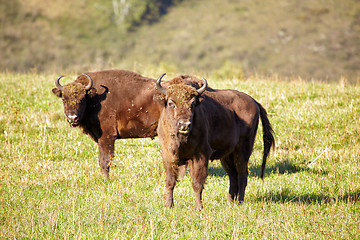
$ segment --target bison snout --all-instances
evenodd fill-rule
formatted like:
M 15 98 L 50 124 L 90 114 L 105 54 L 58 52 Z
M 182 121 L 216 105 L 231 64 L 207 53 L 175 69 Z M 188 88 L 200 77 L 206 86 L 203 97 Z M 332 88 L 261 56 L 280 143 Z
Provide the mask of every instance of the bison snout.
M 187 135 L 185 134 L 188 134 L 190 132 L 191 124 L 191 123 L 192 122 L 188 121 L 179 120 L 178 125 L 179 133 Z
M 70 125 L 74 126 L 78 125 L 79 121 L 79 119 L 78 115 L 72 114 L 73 115 L 69 115 L 68 114 L 67 119 L 70 124 Z

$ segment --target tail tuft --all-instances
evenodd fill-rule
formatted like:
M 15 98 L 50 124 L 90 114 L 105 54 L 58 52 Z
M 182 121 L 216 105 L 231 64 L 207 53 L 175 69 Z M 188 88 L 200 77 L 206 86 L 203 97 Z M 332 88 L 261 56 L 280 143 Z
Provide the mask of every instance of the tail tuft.
M 272 128 L 271 124 L 267 116 L 267 113 L 260 103 L 257 103 L 260 109 L 260 117 L 262 122 L 263 128 L 263 134 L 264 148 L 262 165 L 261 170 L 261 179 L 263 179 L 264 178 L 266 162 L 268 155 L 270 151 L 271 147 L 275 148 L 275 145 L 274 132 Z

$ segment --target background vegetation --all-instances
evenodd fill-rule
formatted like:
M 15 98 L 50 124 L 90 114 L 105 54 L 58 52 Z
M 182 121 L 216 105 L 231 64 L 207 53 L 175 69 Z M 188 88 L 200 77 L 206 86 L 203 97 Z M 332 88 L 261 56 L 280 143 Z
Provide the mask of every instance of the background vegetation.
M 255 0 L 102 0 L 84 0 L 80 1 L 60 0 L 47 1 L 41 0 L 0 0 L 0 71 L 10 71 L 67 72 L 72 71 L 77 73 L 108 68 L 124 68 L 138 71 L 150 66 L 165 65 L 180 72 L 188 73 L 201 71 L 211 73 L 230 66 L 248 76 L 255 74 L 266 75 L 276 74 L 285 77 L 300 76 L 304 79 L 318 79 L 337 82 L 342 76 L 354 83 L 359 82 L 360 50 L 360 6 L 357 0 L 320 0 L 316 1 L 278 0 L 263 1 Z
M 110 181 L 102 178 L 98 165 L 96 144 L 78 129 L 69 127 L 64 118 L 62 102 L 50 93 L 57 75 L 51 74 L 19 74 L 1 73 L 0 86 L 3 96 L 0 100 L 0 238 L 11 239 L 244 239 L 358 239 L 360 223 L 360 124 L 360 87 L 349 86 L 344 82 L 330 84 L 320 83 L 310 83 L 296 79 L 286 82 L 280 79 L 247 78 L 242 80 L 235 77 L 226 79 L 215 76 L 205 76 L 213 87 L 238 89 L 251 95 L 267 109 L 276 134 L 276 149 L 269 157 L 264 182 L 259 177 L 263 145 L 259 132 L 250 162 L 250 176 L 244 205 L 228 206 L 226 202 L 229 180 L 218 161 L 211 162 L 204 192 L 204 210 L 194 212 L 194 196 L 189 175 L 178 183 L 175 190 L 175 207 L 169 210 L 163 207 L 165 188 L 165 173 L 161 160 L 158 140 L 142 139 L 117 140 L 116 145 L 116 155 L 112 166 Z M 155 68 L 141 73 L 148 76 L 157 77 L 164 69 Z M 174 77 L 174 73 L 169 73 L 168 78 Z

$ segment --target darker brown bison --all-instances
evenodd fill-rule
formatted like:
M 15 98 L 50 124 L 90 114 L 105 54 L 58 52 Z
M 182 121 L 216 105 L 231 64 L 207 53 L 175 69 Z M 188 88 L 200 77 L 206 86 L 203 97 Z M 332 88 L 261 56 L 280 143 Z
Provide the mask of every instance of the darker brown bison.
M 173 190 L 178 176 L 179 166 L 189 165 L 193 189 L 195 193 L 195 208 L 202 208 L 202 193 L 207 175 L 208 160 L 220 159 L 223 167 L 229 176 L 230 184 L 228 202 L 243 202 L 248 175 L 248 162 L 253 149 L 254 142 L 260 117 L 263 125 L 263 133 L 264 149 L 261 174 L 261 179 L 263 176 L 267 157 L 274 142 L 273 131 L 265 110 L 261 105 L 247 94 L 233 90 L 217 90 L 207 87 L 207 82 L 203 78 L 203 86 L 197 89 L 192 86 L 176 83 L 182 81 L 175 81 L 167 87 L 161 85 L 162 75 L 157 81 L 156 86 L 160 93 L 155 98 L 161 105 L 162 109 L 157 130 L 162 149 L 161 153 L 166 173 L 166 195 L 165 206 L 173 207 Z M 184 76 L 179 78 L 183 79 L 192 77 Z
M 156 92 L 155 83 L 155 79 L 147 78 L 133 72 L 122 70 L 108 70 L 104 71 L 92 72 L 80 75 L 74 82 L 62 86 L 60 83 L 61 76 L 55 81 L 56 87 L 52 91 L 56 96 L 62 99 L 64 107 L 64 112 L 69 123 L 73 127 L 78 126 L 98 144 L 99 152 L 99 162 L 101 170 L 105 177 L 109 177 L 109 169 L 111 161 L 114 155 L 114 143 L 116 139 L 125 138 L 135 138 L 154 137 L 157 135 L 156 130 L 160 113 L 160 106 L 153 101 L 153 96 Z

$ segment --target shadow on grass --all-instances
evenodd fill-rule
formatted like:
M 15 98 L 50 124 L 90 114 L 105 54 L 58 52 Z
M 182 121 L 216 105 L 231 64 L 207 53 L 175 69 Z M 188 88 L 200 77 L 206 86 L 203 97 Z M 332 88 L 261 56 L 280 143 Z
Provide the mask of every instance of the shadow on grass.
M 213 176 L 222 177 L 228 174 L 226 172 L 222 167 L 209 167 L 208 171 L 208 175 Z
M 322 171 L 311 169 L 305 166 L 299 166 L 292 163 L 289 160 L 285 159 L 284 161 L 278 162 L 271 166 L 267 166 L 265 170 L 265 176 L 270 173 L 277 174 L 283 174 L 288 173 L 290 174 L 305 171 L 317 174 L 320 174 L 325 175 L 329 173 L 326 171 Z M 214 176 L 222 177 L 226 175 L 227 174 L 225 170 L 223 168 L 219 167 L 209 167 L 208 172 L 209 175 Z M 250 176 L 255 176 L 260 177 L 261 167 L 261 165 L 257 166 L 252 166 L 249 168 L 250 174 Z
M 261 196 L 256 197 L 255 201 L 259 201 L 283 203 L 289 203 L 291 202 L 309 204 L 321 204 L 337 202 L 339 201 L 344 202 L 360 202 L 360 190 L 358 190 L 341 195 L 329 196 L 331 195 L 321 194 L 307 193 L 299 195 L 295 195 L 290 188 L 286 188 L 281 190 L 281 192 L 270 192 L 265 194 Z M 273 165 L 267 168 L 266 169 L 266 173 L 281 174 L 290 173 L 295 173 L 305 171 L 317 174 L 321 174 L 325 175 L 329 172 L 311 169 L 306 166 L 303 167 L 295 165 L 287 160 L 284 160 Z M 223 177 L 227 174 L 223 168 L 211 166 L 208 170 L 208 175 L 219 177 Z M 249 168 L 251 175 L 260 177 L 261 166 L 254 166 Z
M 265 170 L 265 176 L 270 173 L 277 174 L 282 174 L 289 173 L 289 174 L 306 171 L 306 172 L 310 172 L 316 174 L 327 175 L 329 171 L 323 171 L 325 170 L 320 171 L 318 170 L 312 169 L 306 166 L 295 165 L 295 164 L 286 159 L 284 161 L 278 162 L 271 166 L 267 166 Z M 253 166 L 249 168 L 250 174 L 252 176 L 256 176 L 260 177 L 261 168 L 260 164 L 259 166 Z
M 279 203 L 285 203 L 296 202 L 308 204 L 321 204 L 337 202 L 339 201 L 344 202 L 359 202 L 360 198 L 360 190 L 353 192 L 347 193 L 343 195 L 337 196 L 331 196 L 323 194 L 310 194 L 294 195 L 290 189 L 285 189 L 280 192 L 268 193 L 262 196 L 257 197 L 255 201 L 275 202 Z
M 295 195 L 290 188 L 286 188 L 281 190 L 280 192 L 270 192 L 265 194 L 261 196 L 256 197 L 255 201 L 276 202 L 284 203 L 295 202 L 303 203 L 308 204 L 318 204 L 331 203 L 339 201 L 344 202 L 360 202 L 360 190 L 356 190 L 355 192 L 350 192 L 343 195 L 337 195 L 333 196 L 322 194 L 307 193 L 300 195 Z M 316 174 L 320 174 L 324 175 L 328 174 L 328 171 L 324 171 L 316 170 L 310 168 L 305 165 L 303 166 L 299 166 L 292 163 L 285 159 L 284 161 L 278 162 L 275 164 L 266 168 L 265 172 L 267 174 L 271 173 L 276 174 L 283 174 L 287 173 L 291 174 L 304 171 Z M 222 177 L 228 174 L 226 172 L 223 168 L 211 166 L 208 170 L 208 174 L 212 176 Z M 261 166 L 253 166 L 249 168 L 250 176 L 255 176 L 260 177 Z

